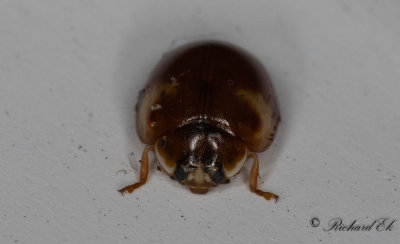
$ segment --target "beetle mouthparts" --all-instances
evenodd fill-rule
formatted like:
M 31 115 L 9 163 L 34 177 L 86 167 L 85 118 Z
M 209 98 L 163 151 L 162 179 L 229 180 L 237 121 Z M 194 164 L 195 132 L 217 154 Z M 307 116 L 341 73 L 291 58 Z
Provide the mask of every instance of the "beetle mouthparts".
M 206 194 L 208 192 L 209 188 L 201 188 L 193 187 L 189 187 L 189 188 L 192 193 L 199 194 Z

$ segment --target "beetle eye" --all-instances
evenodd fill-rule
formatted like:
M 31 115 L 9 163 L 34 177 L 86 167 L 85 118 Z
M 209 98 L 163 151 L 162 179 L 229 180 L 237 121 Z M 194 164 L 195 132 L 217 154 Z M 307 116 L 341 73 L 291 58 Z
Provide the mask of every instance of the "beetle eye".
M 178 181 L 183 181 L 185 179 L 186 175 L 186 174 L 183 168 L 178 166 L 175 171 L 174 174 L 174 175 Z
M 162 148 L 166 148 L 167 144 L 166 140 L 163 138 L 160 140 L 160 143 Z
M 219 169 L 213 173 L 212 178 L 213 182 L 217 184 L 220 184 L 224 179 L 224 174 L 221 169 Z

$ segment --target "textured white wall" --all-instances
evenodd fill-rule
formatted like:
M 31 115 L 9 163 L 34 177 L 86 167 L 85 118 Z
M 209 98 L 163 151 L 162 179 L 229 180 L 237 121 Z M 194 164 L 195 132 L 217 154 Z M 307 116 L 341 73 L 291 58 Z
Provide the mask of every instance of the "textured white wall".
M 322 230 L 332 218 L 341 217 L 347 225 L 354 220 L 367 224 L 380 217 L 400 218 L 400 126 L 400 2 L 396 0 L 308 1 L 187 1 L 183 0 L 101 1 L 87 0 L 51 1 L 0 0 L 0 243 L 175 243 L 334 243 L 396 243 L 400 236 L 400 220 L 394 223 L 392 231 L 343 232 Z M 222 186 L 205 195 L 195 195 L 153 168 L 147 185 L 131 195 L 121 197 L 116 190 L 135 180 L 138 174 L 129 163 L 129 154 L 133 152 L 132 160 L 136 164 L 144 147 L 136 136 L 133 113 L 138 93 L 151 69 L 167 50 L 183 43 L 201 39 L 217 39 L 229 41 L 243 47 L 257 56 L 269 69 L 278 97 L 282 114 L 282 122 L 273 146 L 265 153 L 260 154 L 262 189 L 273 191 L 281 197 L 278 203 L 267 202 L 248 191 L 246 174 L 239 175 L 231 184 Z M 312 217 L 320 218 L 320 227 L 309 226 Z M 249 173 L 249 164 L 243 173 Z

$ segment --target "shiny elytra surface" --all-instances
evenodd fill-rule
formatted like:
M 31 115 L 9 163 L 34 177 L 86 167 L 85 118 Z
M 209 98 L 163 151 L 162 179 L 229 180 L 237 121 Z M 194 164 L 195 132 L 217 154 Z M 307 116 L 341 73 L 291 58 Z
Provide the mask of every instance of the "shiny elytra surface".
M 270 145 L 274 130 L 279 120 L 279 113 L 275 97 L 268 74 L 262 65 L 245 51 L 226 43 L 216 42 L 202 42 L 186 45 L 165 55 L 153 72 L 146 87 L 142 92 L 137 107 L 137 128 L 138 134 L 142 141 L 148 144 L 154 144 L 157 139 L 168 131 L 203 118 L 214 125 L 240 138 L 248 146 L 251 151 L 259 152 L 264 150 Z

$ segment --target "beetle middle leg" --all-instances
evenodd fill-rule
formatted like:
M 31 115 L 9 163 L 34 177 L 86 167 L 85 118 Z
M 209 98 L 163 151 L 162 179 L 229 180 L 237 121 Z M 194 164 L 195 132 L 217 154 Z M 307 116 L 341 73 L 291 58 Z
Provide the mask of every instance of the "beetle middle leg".
M 264 197 L 266 200 L 270 200 L 271 198 L 275 199 L 275 202 L 277 202 L 279 198 L 280 197 L 275 194 L 270 192 L 265 192 L 258 189 L 257 188 L 257 184 L 259 172 L 259 165 L 258 158 L 256 154 L 256 153 L 251 152 L 248 156 L 253 158 L 254 161 L 251 169 L 250 174 L 249 183 L 250 191 L 255 193 L 260 196 Z
M 140 172 L 139 182 L 136 183 L 125 187 L 119 190 L 119 191 L 122 195 L 126 192 L 131 193 L 138 188 L 146 183 L 147 178 L 148 174 L 149 163 L 148 156 L 148 152 L 150 151 L 154 151 L 154 146 L 152 145 L 150 145 L 146 147 L 143 152 L 141 161 Z

